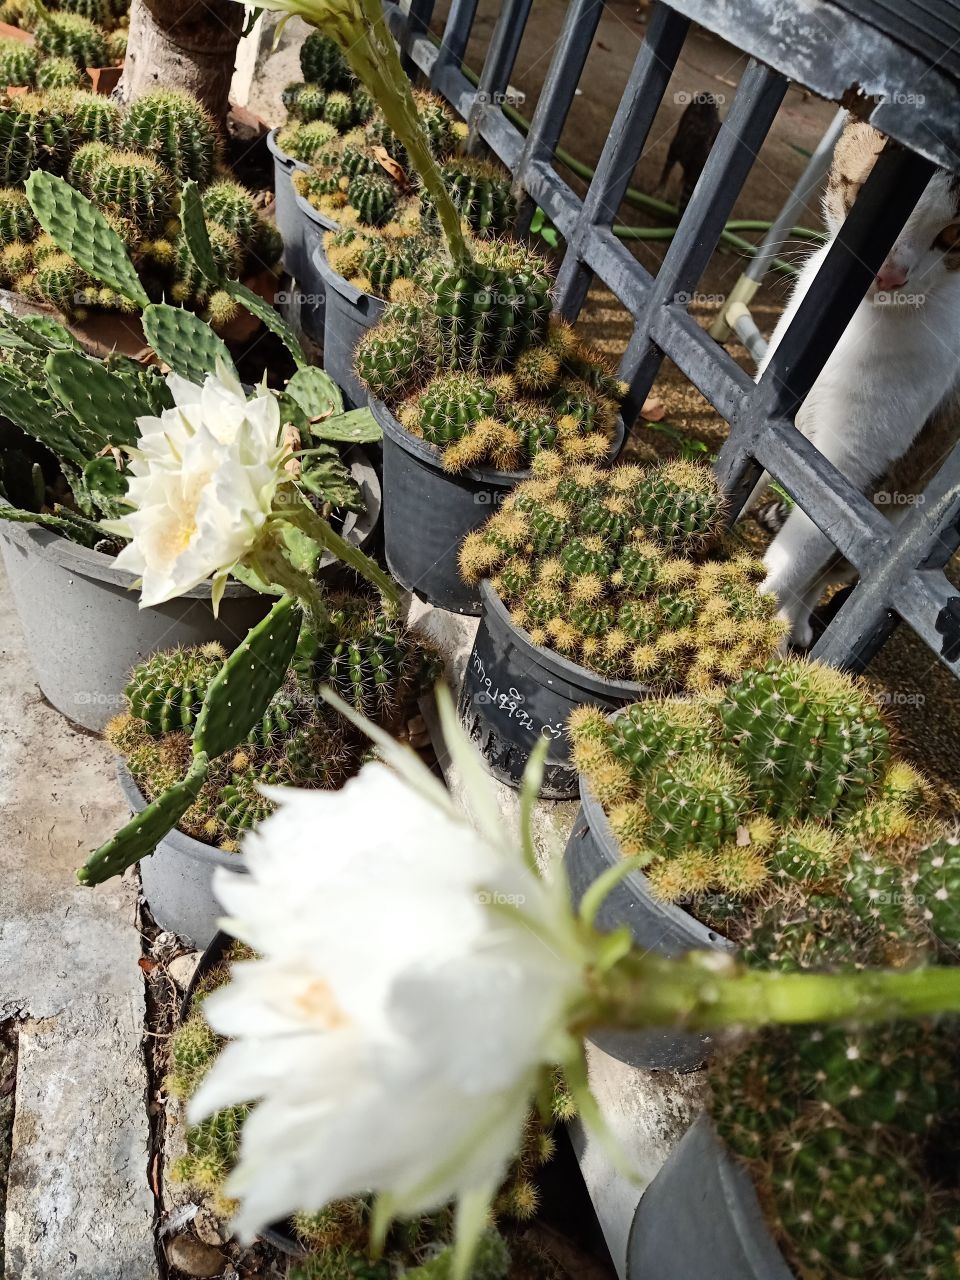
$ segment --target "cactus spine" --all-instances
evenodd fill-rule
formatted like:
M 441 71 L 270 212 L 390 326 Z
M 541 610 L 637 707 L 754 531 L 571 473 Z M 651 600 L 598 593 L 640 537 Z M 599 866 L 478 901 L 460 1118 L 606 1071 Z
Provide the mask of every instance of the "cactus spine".
M 174 90 L 157 90 L 138 99 L 126 111 L 120 123 L 118 141 L 122 146 L 145 152 L 153 156 L 169 171 L 178 187 L 191 178 L 204 188 L 211 180 L 220 154 L 220 138 L 215 122 L 198 101 L 186 92 Z

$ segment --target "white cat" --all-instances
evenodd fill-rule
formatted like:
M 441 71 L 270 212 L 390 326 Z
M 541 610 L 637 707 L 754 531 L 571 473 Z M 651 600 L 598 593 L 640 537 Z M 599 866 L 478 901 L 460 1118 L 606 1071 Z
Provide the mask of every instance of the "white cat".
M 960 426 L 960 177 L 936 172 L 798 413 L 794 423 L 851 482 L 866 494 L 908 450 L 926 423 L 947 416 L 954 439 Z M 799 508 L 795 506 L 764 557 L 769 575 L 760 589 L 777 594 L 794 644 L 805 648 L 812 640 L 810 616 L 827 583 L 835 579 L 836 547 Z M 776 328 L 759 372 L 764 371 L 886 140 L 870 126 L 857 121 L 847 126 L 837 146 L 824 200 L 824 215 L 831 239 L 804 264 L 789 303 Z

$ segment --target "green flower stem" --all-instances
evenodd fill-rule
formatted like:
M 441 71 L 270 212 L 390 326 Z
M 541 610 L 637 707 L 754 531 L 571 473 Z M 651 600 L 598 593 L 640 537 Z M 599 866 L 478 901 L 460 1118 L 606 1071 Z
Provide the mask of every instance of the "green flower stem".
M 339 43 L 351 68 L 375 99 L 387 123 L 403 144 L 433 202 L 452 258 L 459 267 L 468 267 L 472 261 L 461 227 L 460 216 L 446 189 L 419 118 L 407 76 L 404 72 L 396 46 L 384 20 L 380 0 L 312 0 L 305 0 L 297 9 L 305 19 L 315 23 Z
M 280 539 L 273 537 L 268 537 L 261 540 L 246 561 L 258 576 L 266 583 L 279 587 L 288 594 L 298 599 L 311 620 L 311 624 L 317 635 L 323 635 L 331 628 L 330 616 L 321 588 L 314 580 L 294 567 L 286 557 Z
M 396 608 L 400 607 L 401 597 L 397 584 L 370 558 L 335 532 L 327 520 L 322 517 L 304 500 L 281 509 L 282 519 L 295 526 L 335 556 L 344 564 L 358 573 L 378 589 L 386 603 Z
M 960 967 L 932 967 L 898 971 L 849 972 L 833 974 L 785 973 L 750 969 L 732 957 L 717 952 L 696 952 L 676 960 L 630 951 L 605 972 L 595 972 L 591 981 L 593 992 L 576 1021 L 581 1032 L 597 1026 L 631 1029 L 652 1026 L 669 1026 L 706 1031 L 726 1026 L 752 1027 L 771 1023 L 792 1024 L 815 1022 L 869 1022 L 901 1017 L 918 1017 L 960 1011 Z

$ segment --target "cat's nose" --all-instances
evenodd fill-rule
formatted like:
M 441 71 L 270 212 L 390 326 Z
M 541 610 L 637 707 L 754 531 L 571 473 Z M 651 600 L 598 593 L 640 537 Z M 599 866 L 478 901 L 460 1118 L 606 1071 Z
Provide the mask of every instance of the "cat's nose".
M 907 283 L 909 273 L 906 267 L 894 262 L 885 261 L 876 276 L 876 285 L 879 291 L 886 291 L 901 287 Z

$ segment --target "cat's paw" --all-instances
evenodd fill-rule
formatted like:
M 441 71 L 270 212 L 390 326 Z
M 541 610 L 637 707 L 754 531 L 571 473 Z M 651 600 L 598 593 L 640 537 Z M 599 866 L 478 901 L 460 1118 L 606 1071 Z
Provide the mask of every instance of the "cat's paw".
M 758 507 L 754 513 L 757 522 L 774 534 L 778 534 L 783 527 L 790 513 L 791 507 L 782 500 L 775 500 Z

